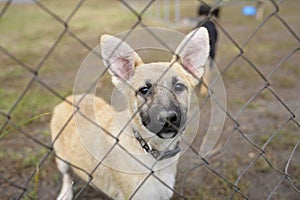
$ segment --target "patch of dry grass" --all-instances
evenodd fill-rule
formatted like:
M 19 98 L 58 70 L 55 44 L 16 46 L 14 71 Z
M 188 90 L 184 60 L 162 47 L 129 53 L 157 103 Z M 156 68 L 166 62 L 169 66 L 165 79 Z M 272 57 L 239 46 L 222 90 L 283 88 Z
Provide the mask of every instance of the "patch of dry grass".
M 64 25 L 56 21 L 34 4 L 23 5 L 12 4 L 1 20 L 0 25 L 0 39 L 3 46 L 20 60 L 34 69 L 64 29 Z M 75 34 L 91 47 L 95 47 L 99 42 L 100 35 L 104 33 L 115 34 L 129 29 L 137 22 L 137 18 L 126 8 L 122 7 L 117 1 L 97 0 L 92 0 L 85 2 L 69 23 L 68 30 Z M 37 78 L 43 81 L 64 96 L 71 94 L 73 85 L 77 70 L 89 51 L 77 42 L 70 34 L 66 33 L 54 51 L 44 64 Z M 278 20 L 271 20 L 257 34 L 245 48 L 245 54 L 265 75 L 272 71 L 275 65 L 294 48 L 298 45 Z M 14 130 L 0 142 L 0 160 L 11 167 L 0 170 L 11 176 L 16 176 L 17 172 L 26 177 L 24 168 L 29 167 L 34 168 L 45 153 L 45 149 L 36 149 Z M 244 61 L 239 59 L 234 65 L 224 72 L 223 76 L 228 94 L 228 107 L 242 107 L 253 94 L 262 86 L 263 82 L 256 72 Z M 0 68 L 0 110 L 8 112 L 33 75 L 3 54 L 0 54 L 1 63 Z M 36 116 L 52 111 L 53 108 L 60 100 L 39 85 L 35 83 L 20 103 L 12 113 L 12 118 L 18 124 Z M 220 22 L 239 45 L 242 45 L 260 22 L 241 15 L 242 5 L 223 5 Z M 210 173 L 199 172 L 202 180 L 192 187 L 197 189 L 189 194 L 189 199 L 218 199 L 228 197 L 234 189 L 221 179 Z M 270 80 L 272 86 L 276 86 L 276 90 L 285 89 L 284 97 L 289 95 L 291 90 L 296 91 L 299 87 L 299 57 L 296 53 L 292 58 L 276 71 Z M 49 165 L 43 165 L 43 170 L 32 184 L 40 184 L 40 189 L 33 186 L 28 195 L 37 199 L 43 195 L 48 188 L 47 183 L 54 188 L 45 199 L 53 199 L 58 191 L 58 174 L 53 172 L 54 164 L 52 157 Z M 291 149 L 300 136 L 295 134 L 298 129 L 292 128 L 279 133 L 268 146 L 270 160 L 276 165 L 280 159 L 275 155 L 277 150 Z M 243 155 L 239 152 L 234 152 L 222 161 L 213 163 L 212 167 L 222 171 L 230 181 L 235 181 L 240 173 L 240 165 L 243 160 Z M 220 36 L 217 55 L 217 64 L 220 70 L 224 69 L 228 64 L 239 52 L 220 30 Z M 285 1 L 280 8 L 280 14 L 296 32 L 300 34 L 298 13 L 299 1 Z M 257 183 L 252 176 L 254 172 L 256 176 L 267 174 L 268 179 L 272 177 L 270 167 L 263 159 L 259 159 L 248 177 L 243 178 L 239 185 L 241 191 L 247 193 L 253 184 Z M 58 1 L 46 0 L 41 2 L 62 19 L 66 19 L 76 5 L 78 1 Z M 49 133 L 48 128 L 49 116 L 26 123 L 22 128 L 27 128 L 43 141 L 49 142 Z M 192 17 L 196 15 L 198 1 L 189 0 L 182 3 L 182 16 Z M 150 9 L 143 17 L 143 23 L 149 26 L 173 27 L 153 18 L 153 14 Z M 275 130 L 267 126 L 265 133 L 258 136 L 255 141 L 260 145 L 264 144 Z M 295 163 L 291 167 L 291 176 L 299 186 L 299 159 L 295 159 Z M 106 76 L 102 82 L 102 88 L 98 88 L 108 101 L 109 97 L 104 93 L 113 86 L 106 83 L 110 79 Z M 261 101 L 265 102 L 274 101 L 274 97 L 267 91 L 258 96 Z M 247 106 L 253 112 L 261 105 L 254 101 Z M 252 116 L 246 116 L 242 123 L 247 123 L 252 129 Z M 145 59 L 149 60 L 161 58 L 163 54 L 158 55 L 152 54 Z M 176 27 L 181 31 L 188 32 L 192 27 Z M 266 14 L 270 13 L 275 9 L 268 3 Z M 280 118 L 277 113 L 273 116 L 267 114 L 275 122 Z M 0 117 L 0 125 L 6 121 L 6 117 Z M 48 178 L 48 173 L 53 174 L 52 180 Z M 173 9 L 170 16 L 174 16 Z M 0 196 L 5 193 L 0 191 Z M 245 148 L 240 144 L 240 148 Z

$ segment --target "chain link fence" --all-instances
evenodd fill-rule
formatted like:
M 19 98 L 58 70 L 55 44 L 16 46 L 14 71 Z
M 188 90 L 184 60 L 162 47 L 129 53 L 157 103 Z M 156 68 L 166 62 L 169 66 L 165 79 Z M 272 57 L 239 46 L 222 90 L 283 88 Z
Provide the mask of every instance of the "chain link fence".
M 100 33 L 114 34 L 129 29 L 128 36 L 137 28 L 144 28 L 163 46 L 169 46 L 149 29 L 150 26 L 162 26 L 172 28 L 186 33 L 195 28 L 196 12 L 200 4 L 211 4 L 211 12 L 218 7 L 222 8 L 220 18 L 209 15 L 207 19 L 215 23 L 220 36 L 217 46 L 217 57 L 216 61 L 220 74 L 209 85 L 210 89 L 218 80 L 223 79 L 227 96 L 227 107 L 222 106 L 211 90 L 207 97 L 199 97 L 201 118 L 199 132 L 193 142 L 179 161 L 176 185 L 174 189 L 166 183 L 161 183 L 174 191 L 173 199 L 300 199 L 300 149 L 299 93 L 300 89 L 299 78 L 300 74 L 299 61 L 299 18 L 297 8 L 299 1 L 282 1 L 268 0 L 264 1 L 264 17 L 258 20 L 250 17 L 242 16 L 242 7 L 254 1 L 181 1 L 179 14 L 174 13 L 174 7 L 178 13 L 178 6 L 170 7 L 169 15 L 177 16 L 174 23 L 166 23 L 156 17 L 158 1 L 91 1 L 87 0 L 65 2 L 41 1 L 17 1 L 9 0 L 0 2 L 1 63 L 0 88 L 0 199 L 55 199 L 60 190 L 60 175 L 56 169 L 54 158 L 58 157 L 53 148 L 54 143 L 50 140 L 49 123 L 54 106 L 65 99 L 70 93 L 79 64 L 98 42 Z M 226 116 L 224 127 L 213 152 L 206 156 L 200 155 L 199 150 L 211 117 L 210 108 L 214 101 Z M 93 179 L 93 173 L 84 172 L 90 179 L 86 184 L 74 175 L 73 187 L 76 199 L 110 199 L 104 192 L 91 189 L 89 184 Z M 154 177 L 160 181 L 149 167 L 149 174 L 137 190 L 146 182 L 149 177 Z M 113 86 L 98 88 L 104 93 Z M 74 105 L 77 109 L 74 114 L 80 111 L 80 105 Z M 99 78 L 105 78 L 104 72 Z M 95 168 L 102 164 L 102 160 Z M 91 121 L 95 126 L 99 125 Z

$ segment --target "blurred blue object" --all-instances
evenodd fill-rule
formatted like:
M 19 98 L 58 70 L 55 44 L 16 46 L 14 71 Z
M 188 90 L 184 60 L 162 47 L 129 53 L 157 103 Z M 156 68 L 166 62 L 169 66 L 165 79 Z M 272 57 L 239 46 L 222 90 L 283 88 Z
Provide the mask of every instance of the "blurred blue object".
M 244 6 L 243 9 L 243 14 L 246 16 L 255 16 L 256 14 L 256 8 L 253 6 Z

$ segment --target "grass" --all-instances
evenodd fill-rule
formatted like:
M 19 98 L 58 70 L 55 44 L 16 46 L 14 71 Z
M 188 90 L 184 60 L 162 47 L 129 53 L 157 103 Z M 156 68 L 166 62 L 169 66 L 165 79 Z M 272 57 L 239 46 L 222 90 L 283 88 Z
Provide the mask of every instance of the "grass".
M 283 88 L 293 88 L 297 86 L 297 83 L 298 79 L 297 81 L 298 78 L 294 76 L 287 76 L 289 77 L 282 75 L 278 75 L 278 74 L 274 76 L 272 82 L 277 85 L 278 85 Z
M 295 134 L 294 130 L 292 129 L 282 129 L 282 130 L 277 133 L 277 134 L 272 140 L 267 147 L 267 148 L 278 149 L 289 151 L 293 148 L 296 142 L 300 139 L 299 135 Z M 272 129 L 274 130 L 268 130 L 267 133 L 260 134 L 258 137 L 258 139 L 257 143 L 261 144 L 265 144 L 271 136 L 271 135 L 277 131 L 277 130 Z
M 4 159 L 8 157 L 10 158 L 10 162 L 14 163 L 14 167 L 16 167 L 16 170 L 20 170 L 20 171 L 27 168 L 31 168 L 36 166 L 40 161 L 41 158 L 46 154 L 47 150 L 44 148 L 34 149 L 31 147 L 26 147 L 21 151 L 17 151 L 10 149 L 3 149 L 1 146 L 0 160 Z
M 34 69 L 64 29 L 64 25 L 55 20 L 34 4 L 21 5 L 13 3 L 0 21 L 0 41 L 3 46 L 20 60 Z M 68 30 L 74 33 L 91 47 L 95 47 L 99 42 L 100 35 L 105 33 L 114 34 L 130 29 L 137 19 L 129 10 L 121 6 L 115 1 L 95 0 L 85 2 L 69 23 Z M 71 37 L 67 32 L 39 72 L 38 78 L 46 83 L 64 97 L 71 94 L 76 73 L 85 56 L 90 52 Z M 298 45 L 278 20 L 272 19 L 262 28 L 246 47 L 244 55 L 252 61 L 264 75 L 268 74 L 279 61 Z M 50 115 L 42 116 L 47 113 L 51 113 L 54 106 L 61 100 L 35 82 L 16 107 L 11 114 L 12 120 L 19 126 L 46 143 L 50 140 L 48 126 Z M 26 177 L 26 169 L 35 168 L 47 151 L 43 148 L 39 148 L 15 131 L 10 131 L 10 127 L 6 127 L 5 135 L 0 135 L 0 160 L 5 164 L 9 164 L 10 168 L 5 168 L 5 173 L 13 177 L 18 173 Z M 228 90 L 228 105 L 241 108 L 246 102 L 264 83 L 255 71 L 243 59 L 239 59 L 225 72 L 223 77 Z M 0 68 L 0 110 L 5 112 L 9 111 L 33 75 L 4 54 L 0 54 L 1 63 Z M 236 41 L 241 46 L 260 22 L 240 15 L 242 6 L 229 5 L 222 9 L 220 22 Z M 188 185 L 195 190 L 188 195 L 189 199 L 223 199 L 228 197 L 234 189 L 223 180 L 211 173 L 207 173 L 200 171 L 200 178 L 195 185 Z M 29 191 L 25 199 L 38 199 L 47 195 L 46 199 L 53 199 L 58 191 L 54 191 L 59 182 L 52 157 L 49 164 L 43 165 L 31 182 Z M 298 89 L 299 85 L 297 81 L 300 73 L 298 65 L 299 60 L 297 53 L 274 73 L 270 80 L 272 86 L 276 86 L 276 90 L 286 90 L 285 96 L 292 94 Z M 276 166 L 280 158 L 276 155 L 280 150 L 289 151 L 299 138 L 297 127 L 290 127 L 278 133 L 267 147 L 268 152 L 267 157 Z M 240 165 L 244 163 L 247 156 L 242 154 L 237 150 L 220 161 L 214 162 L 211 166 L 216 169 L 232 182 L 236 181 L 240 173 Z M 266 181 L 272 180 L 270 167 L 261 157 L 255 164 L 248 178 L 242 178 L 238 185 L 242 192 L 248 193 L 251 188 L 259 182 L 252 177 L 253 173 L 257 176 L 267 175 Z M 217 55 L 217 66 L 222 69 L 240 52 L 221 31 Z M 78 1 L 61 1 L 43 0 L 41 2 L 63 19 L 67 18 L 76 5 Z M 288 20 L 289 25 L 298 32 L 299 17 L 294 13 L 298 13 L 298 1 L 284 1 L 280 11 L 281 16 Z M 282 118 L 276 113 L 266 113 L 273 123 L 271 127 L 267 126 L 257 137 L 255 141 L 258 145 L 262 146 L 276 130 L 276 123 Z M 181 4 L 182 15 L 190 17 L 195 16 L 197 8 L 199 2 L 191 0 Z M 150 10 L 143 15 L 142 22 L 149 26 L 173 27 L 153 18 Z M 299 176 L 299 159 L 295 158 L 293 165 L 290 169 L 291 176 L 297 185 L 300 185 Z M 277 100 L 268 91 L 264 91 L 258 98 L 265 103 Z M 97 88 L 109 101 L 109 97 L 105 93 L 111 86 L 106 83 L 109 78 L 105 77 L 101 88 Z M 260 102 L 252 101 L 247 108 L 254 112 L 260 107 Z M 159 55 L 150 55 L 147 60 L 164 58 L 165 54 L 159 53 Z M 246 118 L 239 123 L 251 123 L 253 116 L 242 116 Z M 50 184 L 51 191 L 41 187 L 45 182 Z M 178 27 L 181 31 L 186 32 L 192 28 Z M 268 4 L 267 13 L 273 12 L 273 8 Z M 0 125 L 7 119 L 1 115 Z M 237 145 L 236 148 L 246 148 L 241 145 Z M 236 194 L 235 199 L 243 199 Z M 170 15 L 173 16 L 173 7 Z M 54 176 L 49 179 L 49 174 Z
M 50 16 L 36 6 L 31 4 L 26 5 L 12 4 L 5 14 L 0 24 L 0 32 L 1 44 L 6 48 L 20 60 L 34 69 L 39 62 L 56 40 L 64 28 L 64 25 L 56 21 Z M 114 34 L 127 29 L 133 25 L 136 21 L 136 17 L 126 9 L 122 8 L 121 5 L 113 6 L 116 2 L 99 1 L 90 1 L 82 5 L 83 6 L 69 23 L 69 29 L 93 48 L 99 43 L 99 38 L 101 34 L 106 33 Z M 59 82 L 64 82 L 54 85 L 54 89 L 58 89 L 60 93 L 64 96 L 71 93 L 73 83 L 76 71 L 88 52 L 84 47 L 79 45 L 73 38 L 66 34 L 54 52 L 46 62 L 39 73 L 39 78 L 53 76 Z M 0 77 L 0 83 L 2 86 L 0 90 L 0 99 L 5 99 L 5 101 L 0 101 L 0 109 L 6 112 L 10 109 L 24 88 L 32 77 L 30 73 L 20 66 L 13 62 L 6 56 L 2 54 L 0 58 L 3 59 L 3 63 L 0 67 L 1 72 Z M 37 87 L 33 89 L 30 89 L 30 93 L 20 103 L 15 113 L 18 121 L 21 119 L 38 115 L 51 110 L 58 101 L 48 92 Z M 47 7 L 55 9 L 55 13 L 59 16 L 65 19 L 76 4 L 73 2 L 62 2 L 44 1 Z M 68 77 L 71 80 L 63 80 Z M 148 23 L 146 18 L 144 23 Z
M 261 106 L 259 105 L 254 101 L 252 101 L 247 105 L 246 110 L 247 108 L 250 109 L 255 109 Z M 242 106 L 243 106 L 248 102 L 244 99 L 235 99 L 234 103 L 237 105 Z
M 203 183 L 199 185 L 195 193 L 187 198 L 193 200 L 203 199 L 207 199 L 216 200 L 223 199 L 229 196 L 236 189 L 221 178 L 215 175 L 211 171 L 204 170 L 201 174 L 201 180 L 209 180 L 209 184 L 205 181 L 206 184 Z M 219 161 L 212 163 L 210 167 L 216 169 L 221 169 L 221 173 L 224 178 L 232 183 L 236 181 L 239 175 L 240 171 L 240 167 L 239 165 L 241 158 L 236 158 L 229 161 Z M 251 183 L 247 181 L 242 181 L 237 184 L 240 191 L 247 194 L 248 189 Z M 239 199 L 237 194 L 236 193 L 235 198 Z

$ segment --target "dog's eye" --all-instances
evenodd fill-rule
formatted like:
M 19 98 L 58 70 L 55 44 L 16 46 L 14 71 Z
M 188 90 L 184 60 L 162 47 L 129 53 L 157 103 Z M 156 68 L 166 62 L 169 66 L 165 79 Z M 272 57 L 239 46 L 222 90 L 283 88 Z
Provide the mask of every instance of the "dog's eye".
M 139 89 L 139 93 L 143 95 L 147 95 L 151 94 L 151 89 L 152 85 L 151 84 L 147 84 L 147 85 Z
M 183 84 L 181 83 L 176 83 L 174 87 L 174 91 L 177 92 L 181 92 L 185 90 L 186 89 L 188 88 Z
M 149 89 L 148 87 L 141 87 L 143 88 L 139 89 L 139 93 L 144 94 L 142 95 L 146 95 L 148 93 Z

